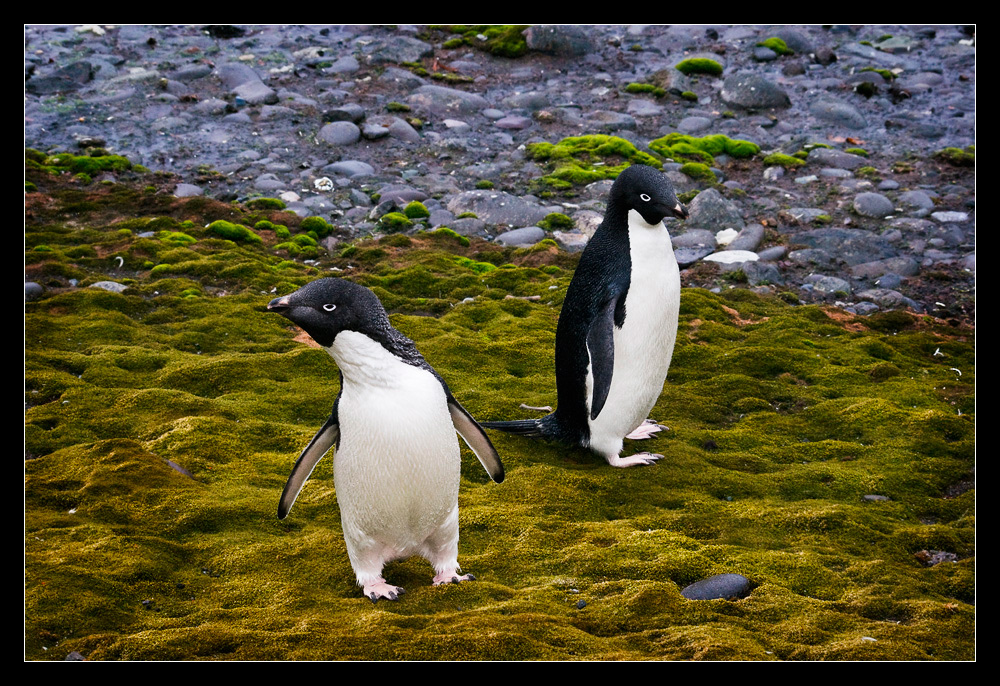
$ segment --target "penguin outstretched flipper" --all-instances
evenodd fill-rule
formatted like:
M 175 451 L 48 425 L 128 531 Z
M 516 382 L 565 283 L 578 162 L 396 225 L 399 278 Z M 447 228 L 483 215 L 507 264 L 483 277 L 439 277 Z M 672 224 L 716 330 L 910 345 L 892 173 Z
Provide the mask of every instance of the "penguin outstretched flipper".
M 497 483 L 502 483 L 505 477 L 504 469 L 498 453 L 478 422 L 461 405 L 449 392 L 448 397 L 448 409 L 454 425 L 455 429 L 474 453 L 492 480 Z
M 278 518 L 283 519 L 287 516 L 299 493 L 318 463 L 327 452 L 339 443 L 340 431 L 337 409 L 339 394 L 331 415 L 327 421 L 316 434 L 298 458 L 282 492 L 278 507 Z

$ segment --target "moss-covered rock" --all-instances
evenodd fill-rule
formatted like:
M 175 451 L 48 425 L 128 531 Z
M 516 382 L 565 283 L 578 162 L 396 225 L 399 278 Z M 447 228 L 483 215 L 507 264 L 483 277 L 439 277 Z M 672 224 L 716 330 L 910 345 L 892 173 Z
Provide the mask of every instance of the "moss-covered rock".
M 789 48 L 783 39 L 776 37 L 772 37 L 757 43 L 757 46 L 767 48 L 781 56 L 791 55 L 795 52 Z
M 655 157 L 639 150 L 627 140 L 610 135 L 589 135 L 566 138 L 555 144 L 545 142 L 528 144 L 527 152 L 533 159 L 547 163 L 554 170 L 540 180 L 552 188 L 569 188 L 575 185 L 585 185 L 599 180 L 616 178 L 621 171 L 634 162 L 662 169 L 662 163 Z
M 456 35 L 445 43 L 445 48 L 454 49 L 463 45 L 486 51 L 497 56 L 512 58 L 520 57 L 528 51 L 527 43 L 523 33 L 529 25 L 444 25 L 433 27 Z
M 206 226 L 206 231 L 209 233 L 225 239 L 238 242 L 257 243 L 262 243 L 261 237 L 248 228 L 242 225 L 222 220 L 218 220 Z
M 971 167 L 975 167 L 975 146 L 969 146 L 963 150 L 955 147 L 948 147 L 934 153 L 934 158 L 954 166 Z
M 429 217 L 430 213 L 426 207 L 420 201 L 412 201 L 407 204 L 402 213 L 409 219 L 421 219 Z
M 761 151 L 758 145 L 749 141 L 731 139 L 722 134 L 708 135 L 701 138 L 675 132 L 649 142 L 650 149 L 659 154 L 677 160 L 686 160 L 710 165 L 714 163 L 715 156 L 724 154 L 737 159 L 749 159 Z
M 781 153 L 771 153 L 763 158 L 763 164 L 766 166 L 781 166 L 787 169 L 790 169 L 804 165 L 805 161 L 797 157 L 788 155 Z
M 717 61 L 707 58 L 690 58 L 682 61 L 676 65 L 677 69 L 686 75 L 699 74 L 714 76 L 720 76 L 723 71 L 722 65 Z
M 391 212 L 384 215 L 379 219 L 378 226 L 381 231 L 389 233 L 404 231 L 413 227 L 413 222 L 409 217 L 402 213 L 398 212 Z

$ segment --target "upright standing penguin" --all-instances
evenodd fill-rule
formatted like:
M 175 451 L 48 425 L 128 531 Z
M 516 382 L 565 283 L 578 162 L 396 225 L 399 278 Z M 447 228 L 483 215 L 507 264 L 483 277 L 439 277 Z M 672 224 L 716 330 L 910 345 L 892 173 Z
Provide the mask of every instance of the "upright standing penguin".
M 680 296 L 679 270 L 663 218 L 672 216 L 683 219 L 688 216 L 665 175 L 646 165 L 631 165 L 620 174 L 612 186 L 604 219 L 585 249 L 565 297 L 557 327 L 555 358 L 558 405 L 556 411 L 539 419 L 482 423 L 485 427 L 589 448 L 617 468 L 651 464 L 663 456 L 647 453 L 622 458 L 623 438 L 646 439 L 661 428 L 646 418 L 658 399 L 666 378 L 676 338 Z
M 471 574 L 462 576 L 458 564 L 458 496 L 460 476 L 460 452 L 455 432 L 462 436 L 495 482 L 503 481 L 504 471 L 498 454 L 478 423 L 456 400 L 443 380 L 418 352 L 412 341 L 392 327 L 379 299 L 367 288 L 344 280 L 327 278 L 314 281 L 292 294 L 272 300 L 267 307 L 300 326 L 334 357 L 340 371 L 341 386 L 330 417 L 298 458 L 279 501 L 278 516 L 284 519 L 318 461 L 334 446 L 334 480 L 348 554 L 359 584 L 374 603 L 380 598 L 395 600 L 404 590 L 387 583 L 382 575 L 384 563 L 418 554 L 434 566 L 433 585 L 474 579 Z

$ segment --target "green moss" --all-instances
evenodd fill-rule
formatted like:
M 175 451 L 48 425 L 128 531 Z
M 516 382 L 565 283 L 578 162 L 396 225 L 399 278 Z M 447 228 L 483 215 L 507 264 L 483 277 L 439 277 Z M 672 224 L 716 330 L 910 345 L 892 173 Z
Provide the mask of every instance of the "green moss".
M 896 79 L 896 74 L 891 71 L 887 69 L 870 67 L 866 67 L 859 70 L 861 72 L 872 72 L 877 73 L 882 76 L 884 80 L 890 82 Z
M 405 214 L 398 212 L 391 212 L 384 215 L 379 219 L 378 226 L 381 231 L 389 233 L 403 231 L 413 227 L 413 223 Z
M 258 244 L 262 243 L 261 238 L 247 227 L 222 220 L 217 220 L 206 227 L 207 232 L 225 239 L 237 242 L 256 243 Z
M 469 218 L 476 219 L 479 217 L 474 212 L 466 211 L 468 212 L 463 212 L 456 216 L 457 219 Z
M 447 25 L 432 27 L 458 35 L 445 43 L 445 47 L 452 50 L 462 44 L 502 57 L 515 58 L 523 55 L 529 50 L 523 32 L 529 26 L 525 25 Z
M 332 232 L 333 228 L 324 218 L 317 216 L 311 216 L 303 219 L 299 227 L 304 232 L 314 231 L 318 237 L 324 237 L 328 235 Z
M 845 152 L 867 158 L 869 156 L 866 150 L 859 148 L 846 148 Z
M 567 230 L 572 229 L 575 225 L 574 221 L 567 215 L 559 213 L 549 213 L 545 218 L 538 223 L 538 227 L 548 230 Z
M 632 82 L 625 86 L 625 92 L 633 94 L 648 94 L 653 95 L 658 98 L 662 98 L 667 94 L 666 90 L 653 84 Z
M 760 152 L 759 146 L 749 141 L 731 139 L 722 134 L 708 135 L 701 138 L 675 132 L 649 142 L 650 149 L 659 154 L 677 160 L 686 160 L 710 165 L 714 163 L 714 157 L 723 154 L 739 159 L 748 159 Z
M 714 76 L 720 76 L 723 71 L 722 65 L 717 61 L 707 58 L 690 58 L 682 61 L 676 65 L 677 69 L 686 75 L 699 74 L 704 74 Z
M 422 203 L 418 201 L 412 201 L 403 209 L 403 214 L 410 219 L 421 219 L 429 217 L 430 213 Z
M 157 238 L 162 241 L 175 245 L 189 245 L 197 242 L 197 239 L 186 233 L 179 231 L 161 231 L 157 234 Z
M 473 271 L 478 274 L 483 274 L 497 269 L 496 265 L 486 262 L 478 262 L 465 257 L 456 257 L 455 262 L 460 265 Z
M 878 171 L 873 167 L 867 166 L 863 166 L 854 171 L 855 175 L 868 178 L 876 178 L 878 175 Z
M 794 54 L 794 51 L 788 47 L 786 43 L 781 39 L 777 37 L 772 37 L 756 44 L 757 46 L 767 48 L 779 55 L 784 56 Z
M 470 243 L 468 238 L 459 234 L 453 230 L 447 227 L 440 227 L 426 234 L 438 238 L 445 238 L 455 242 L 464 247 L 469 247 Z
M 246 202 L 246 206 L 252 209 L 259 210 L 282 210 L 286 208 L 286 204 L 281 199 L 275 198 L 256 198 Z
M 410 106 L 399 102 L 392 101 L 386 104 L 386 109 L 388 112 L 395 113 L 407 112 L 411 111 Z
M 399 234 L 382 237 L 379 241 L 379 246 L 404 247 L 408 247 L 412 245 L 412 240 L 407 236 Z
M 854 91 L 861 95 L 867 99 L 872 97 L 878 93 L 878 89 L 876 85 L 866 81 L 855 84 Z
M 475 187 L 476 189 L 485 190 L 489 190 L 494 188 L 494 184 L 492 181 L 485 179 L 481 179 L 476 182 Z
M 680 95 L 681 98 L 688 101 L 695 102 L 699 100 L 697 94 L 691 91 L 683 91 Z
M 955 147 L 948 147 L 934 153 L 933 157 L 938 160 L 942 161 L 954 166 L 971 167 L 975 167 L 975 146 L 969 146 L 963 150 Z
M 555 188 L 568 188 L 574 185 L 585 185 L 599 180 L 616 178 L 621 171 L 632 163 L 640 163 L 662 169 L 662 163 L 654 157 L 637 149 L 632 143 L 619 137 L 604 135 L 589 135 L 566 138 L 554 145 L 546 142 L 528 144 L 527 151 L 530 158 L 547 163 L 554 171 L 540 179 L 542 183 Z
M 436 71 L 424 75 L 430 77 L 431 79 L 453 83 L 470 83 L 474 80 L 472 76 L 451 72 Z
M 681 166 L 679 170 L 682 173 L 695 180 L 707 182 L 715 182 L 716 178 L 715 174 L 707 165 L 694 162 L 690 162 Z
M 787 169 L 792 169 L 804 165 L 804 161 L 795 157 L 780 153 L 772 153 L 764 157 L 763 162 L 765 166 L 781 166 Z
M 465 247 L 448 231 L 362 241 L 315 269 L 251 243 L 232 243 L 203 230 L 205 216 L 186 226 L 128 204 L 129 214 L 94 224 L 69 215 L 25 215 L 26 269 L 71 270 L 82 285 L 105 279 L 110 255 L 122 255 L 131 277 L 123 294 L 92 288 L 54 288 L 24 311 L 24 658 L 59 661 L 74 650 L 89 660 L 658 660 L 970 660 L 975 658 L 976 330 L 899 311 L 861 318 L 733 288 L 720 294 L 685 287 L 670 375 L 651 414 L 670 429 L 625 449 L 663 453 L 655 467 L 617 471 L 587 452 L 489 431 L 508 471 L 504 484 L 489 484 L 473 455 L 463 447 L 460 496 L 460 562 L 478 581 L 433 587 L 431 567 L 418 557 L 386 566 L 386 580 L 408 590 L 398 602 L 373 605 L 358 590 L 345 549 L 330 455 L 318 464 L 287 520 L 276 520 L 274 505 L 296 457 L 326 419 L 338 391 L 338 369 L 327 352 L 305 345 L 299 330 L 265 309 L 267 302 L 339 267 L 337 274 L 371 287 L 468 411 L 481 421 L 536 416 L 518 405 L 556 404 L 552 349 L 559 313 L 577 258 L 546 244 L 521 252 L 479 241 Z M 751 594 L 738 601 L 687 601 L 679 593 L 687 584 L 718 573 L 740 573 L 751 580 Z M 150 225 L 199 238 L 185 246 L 137 236 Z M 926 567 L 928 550 L 950 552 L 957 560 Z M 138 268 L 153 258 L 163 267 L 155 276 Z

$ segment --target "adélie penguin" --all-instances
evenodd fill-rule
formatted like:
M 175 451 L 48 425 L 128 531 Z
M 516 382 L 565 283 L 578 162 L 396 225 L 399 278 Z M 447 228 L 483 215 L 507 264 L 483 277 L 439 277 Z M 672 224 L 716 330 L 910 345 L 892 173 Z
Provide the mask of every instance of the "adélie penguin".
M 688 218 L 666 175 L 646 165 L 632 165 L 619 174 L 611 189 L 604 219 L 585 249 L 566 294 L 556 331 L 555 361 L 558 403 L 555 412 L 538 419 L 492 422 L 482 422 L 485 427 L 590 449 L 616 468 L 651 464 L 663 456 L 645 452 L 622 458 L 623 438 L 646 439 L 662 428 L 647 417 L 662 391 L 676 339 L 680 297 L 679 271 L 664 217 Z
M 481 427 L 453 396 L 445 382 L 425 360 L 412 341 L 393 327 L 377 297 L 369 289 L 345 280 L 326 278 L 311 282 L 294 293 L 272 300 L 267 307 L 298 325 L 332 355 L 339 368 L 341 383 L 331 416 L 297 459 L 277 506 L 279 519 L 286 517 L 302 487 L 321 457 L 334 448 L 334 480 L 348 554 L 359 585 L 374 603 L 381 598 L 394 600 L 405 590 L 387 583 L 382 575 L 383 565 L 390 561 L 419 554 L 430 562 L 435 570 L 434 585 L 474 579 L 471 574 L 462 575 L 458 563 L 458 496 L 460 476 L 460 451 L 455 431 L 462 436 L 495 482 L 502 482 L 505 474 L 499 456 Z

